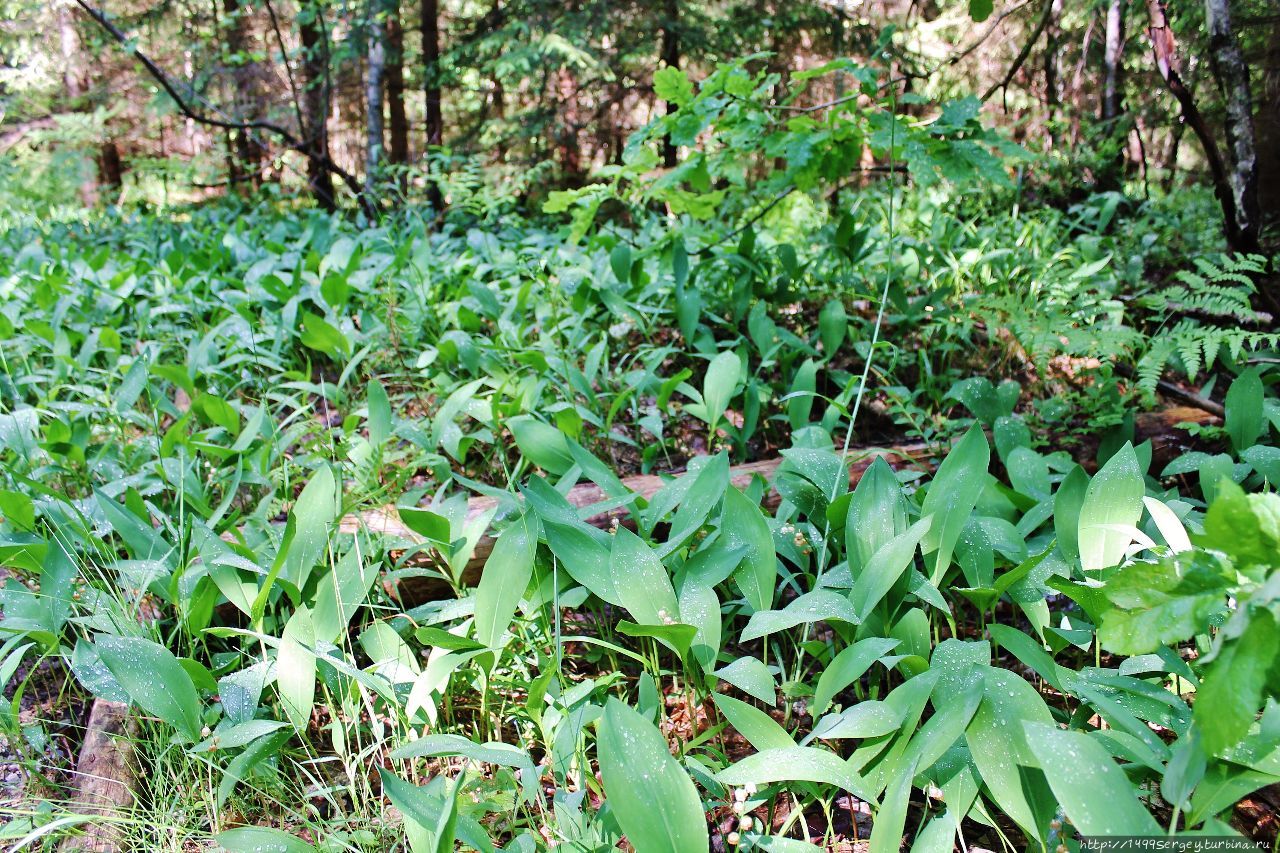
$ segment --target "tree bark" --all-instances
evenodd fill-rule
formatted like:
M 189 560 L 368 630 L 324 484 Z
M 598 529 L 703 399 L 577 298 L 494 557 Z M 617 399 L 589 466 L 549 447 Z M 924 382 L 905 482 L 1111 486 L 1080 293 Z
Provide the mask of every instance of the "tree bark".
M 405 103 L 404 60 L 404 41 L 398 0 L 394 0 L 390 8 L 387 24 L 388 49 L 386 79 L 386 92 L 388 108 L 389 134 L 388 160 L 394 165 L 403 166 L 409 162 L 409 129 Z
M 421 0 L 421 32 L 424 72 L 425 118 L 426 150 L 437 148 L 443 144 L 443 127 L 441 85 L 439 18 L 438 0 Z M 443 196 L 437 182 L 428 180 L 428 201 L 435 210 L 440 211 L 444 206 Z
M 1251 242 L 1249 233 L 1241 230 L 1234 196 L 1223 160 L 1215 139 L 1189 90 L 1181 78 L 1177 44 L 1166 14 L 1166 0 L 1146 0 L 1150 20 L 1149 33 L 1158 72 L 1179 104 L 1183 119 L 1192 129 L 1200 143 L 1208 164 L 1215 191 L 1224 215 L 1224 232 L 1230 247 L 1237 251 L 1257 251 L 1256 233 Z
M 1109 0 L 1105 20 L 1103 62 L 1103 87 L 1099 111 L 1105 137 L 1115 149 L 1101 164 L 1097 178 L 1098 189 L 1112 191 L 1121 189 L 1126 161 L 1125 150 L 1128 122 L 1122 120 L 1125 110 L 1123 94 L 1123 65 L 1126 33 L 1125 18 L 1127 11 L 1127 0 Z
M 69 7 L 59 6 L 58 23 L 63 66 L 63 80 L 69 106 L 76 111 L 87 110 L 86 97 L 89 87 L 88 77 L 81 59 L 81 40 Z M 96 178 L 90 173 L 85 174 L 79 188 L 80 201 L 87 207 L 95 206 L 99 198 L 99 183 L 105 183 L 100 161 L 95 161 L 97 172 Z
M 661 62 L 668 68 L 679 68 L 680 62 L 679 17 L 679 0 L 664 0 L 664 15 L 662 23 Z M 674 168 L 678 162 L 678 151 L 670 133 L 663 138 L 663 165 L 667 168 Z M 678 109 L 674 103 L 666 102 L 666 112 L 669 116 Z
M 1127 9 L 1127 0 L 1110 0 L 1107 8 L 1104 47 L 1104 78 L 1100 114 L 1102 121 L 1116 120 L 1124 111 L 1122 85 L 1123 57 L 1125 38 L 1125 16 Z
M 1258 201 L 1257 168 L 1249 74 L 1239 43 L 1231 23 L 1228 0 L 1205 0 L 1205 7 L 1211 65 L 1225 104 L 1225 128 L 1227 159 L 1229 166 L 1227 178 L 1235 210 L 1236 234 L 1232 242 L 1240 251 L 1258 251 L 1260 215 Z
M 386 51 L 386 28 L 384 16 L 384 6 L 382 0 L 368 0 L 368 22 L 366 89 L 367 153 L 365 183 L 367 192 L 376 184 L 384 150 L 384 94 Z
M 226 45 L 230 53 L 235 94 L 233 114 L 238 118 L 263 115 L 265 98 L 258 63 L 250 58 L 255 48 L 249 8 L 243 7 L 239 0 L 223 0 L 226 29 Z M 253 186 L 260 186 L 265 148 L 252 132 L 243 128 L 232 131 L 238 168 L 250 179 Z M 230 177 L 238 186 L 246 186 L 237 180 L 238 175 L 233 173 Z
M 302 104 L 305 125 L 301 130 L 308 157 L 308 184 L 312 195 L 319 206 L 330 213 L 337 209 L 331 172 L 322 166 L 322 160 L 329 157 L 327 117 L 329 109 L 329 57 L 328 42 L 323 27 L 322 12 L 318 5 L 312 4 L 303 10 L 298 18 L 300 39 L 303 51 L 302 72 L 303 81 Z

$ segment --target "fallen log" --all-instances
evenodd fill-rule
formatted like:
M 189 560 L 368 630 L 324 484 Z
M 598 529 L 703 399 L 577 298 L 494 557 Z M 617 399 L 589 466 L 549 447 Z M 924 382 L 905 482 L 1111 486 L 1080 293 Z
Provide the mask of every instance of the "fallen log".
M 1135 419 L 1135 436 L 1137 443 L 1150 439 L 1153 447 L 1153 469 L 1158 470 L 1179 452 L 1187 435 L 1178 424 L 1206 425 L 1218 420 L 1212 414 L 1194 407 L 1173 407 L 1160 412 L 1139 414 Z M 883 457 L 897 467 L 910 467 L 930 472 L 940 460 L 939 446 L 917 442 L 884 448 L 866 447 L 849 450 L 850 487 L 855 486 L 868 467 L 878 458 Z M 348 515 L 340 521 L 340 532 L 353 533 L 362 530 L 402 539 L 411 545 L 421 544 L 423 539 L 400 520 L 395 506 L 389 505 L 365 513 Z M 394 592 L 405 607 L 453 595 L 449 584 L 440 577 L 408 576 L 394 583 Z M 745 488 L 756 475 L 770 482 L 783 460 L 776 458 L 735 465 L 730 470 L 730 481 L 735 487 Z M 495 540 L 486 533 L 478 542 L 462 574 L 462 585 L 475 585 Z M 595 483 L 584 483 L 573 487 L 565 497 L 572 506 L 584 508 L 606 501 L 609 497 Z M 647 501 L 666 481 L 657 475 L 638 475 L 622 479 L 623 485 Z M 492 513 L 498 502 L 492 497 L 477 497 L 469 500 L 467 521 Z M 615 518 L 621 520 L 626 513 L 622 508 L 585 518 L 586 523 L 602 528 L 611 526 Z M 770 487 L 763 502 L 766 509 L 775 510 L 782 498 Z
M 96 853 L 117 853 L 124 850 L 117 820 L 133 806 L 135 776 L 133 739 L 136 735 L 137 722 L 130 714 L 128 704 L 96 699 L 93 703 L 75 774 L 75 792 L 72 798 L 71 811 L 89 818 L 79 833 L 68 837 L 60 845 L 61 851 L 92 851 Z

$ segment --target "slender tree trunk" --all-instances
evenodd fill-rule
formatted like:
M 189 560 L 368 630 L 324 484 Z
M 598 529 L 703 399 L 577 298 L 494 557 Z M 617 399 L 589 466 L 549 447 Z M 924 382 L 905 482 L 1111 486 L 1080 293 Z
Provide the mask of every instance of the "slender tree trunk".
M 386 80 L 389 127 L 389 143 L 388 158 L 391 163 L 402 166 L 409 162 L 409 129 L 405 103 L 404 58 L 404 41 L 398 0 L 394 0 L 387 23 L 388 50 Z
M 366 75 L 367 151 L 365 185 L 367 191 L 376 184 L 384 152 L 384 96 L 386 49 L 386 29 L 383 3 L 379 0 L 368 0 L 368 15 L 367 71 Z
M 1101 166 L 1097 182 L 1099 189 L 1111 191 L 1121 189 L 1126 159 L 1125 143 L 1128 125 L 1123 119 L 1125 110 L 1123 94 L 1123 66 L 1126 30 L 1125 23 L 1127 0 L 1110 0 L 1106 10 L 1103 58 L 1103 88 L 1099 112 L 1106 137 L 1115 148 L 1114 154 Z
M 1272 0 L 1273 20 L 1262 62 L 1262 90 L 1259 96 L 1255 121 L 1256 148 L 1259 156 L 1258 171 L 1259 201 L 1260 210 L 1266 211 L 1273 220 L 1280 214 L 1280 0 Z
M 331 212 L 337 209 L 331 172 L 322 163 L 329 155 L 327 118 L 329 109 L 329 52 L 319 5 L 312 4 L 299 14 L 299 33 L 303 50 L 302 75 L 304 79 L 302 98 L 306 126 L 300 131 L 307 145 L 309 187 L 317 203 L 324 209 Z
M 1178 102 L 1183 119 L 1196 135 L 1205 154 L 1217 197 L 1224 213 L 1224 230 L 1229 246 L 1235 251 L 1255 251 L 1257 247 L 1257 235 L 1241 230 L 1239 215 L 1227 170 L 1216 142 L 1190 91 L 1182 80 L 1176 40 L 1166 15 L 1166 0 L 1146 0 L 1150 21 L 1149 35 L 1153 48 L 1157 70 Z
M 1062 0 L 1051 0 L 1050 20 L 1046 29 L 1046 43 L 1044 57 L 1045 97 L 1048 114 L 1050 139 L 1055 146 L 1058 141 L 1058 134 L 1055 120 L 1061 104 L 1061 91 L 1060 53 Z
M 1232 242 L 1242 251 L 1258 250 L 1260 212 L 1258 203 L 1257 168 L 1249 74 L 1239 43 L 1231 23 L 1228 0 L 1205 0 L 1205 7 L 1211 65 L 1225 104 L 1225 129 L 1228 169 L 1227 178 L 1235 210 L 1236 235 Z
M 679 0 L 664 0 L 664 15 L 662 23 L 661 55 L 660 59 L 665 66 L 671 68 L 678 68 L 680 64 L 679 13 Z M 672 137 L 669 133 L 663 140 L 663 163 L 665 168 L 674 168 L 678 162 L 678 151 Z M 666 106 L 667 115 L 673 114 L 678 107 L 669 101 Z
M 441 84 L 439 24 L 439 0 L 421 0 L 421 33 L 424 77 L 426 150 L 437 148 L 443 144 L 443 126 Z M 440 188 L 434 180 L 428 180 L 428 201 L 437 212 L 443 209 L 444 201 Z
M 1104 46 L 1104 76 L 1100 115 L 1103 121 L 1115 120 L 1124 112 L 1122 84 L 1123 58 L 1125 39 L 1125 16 L 1127 9 L 1127 0 L 1110 0 L 1107 10 Z

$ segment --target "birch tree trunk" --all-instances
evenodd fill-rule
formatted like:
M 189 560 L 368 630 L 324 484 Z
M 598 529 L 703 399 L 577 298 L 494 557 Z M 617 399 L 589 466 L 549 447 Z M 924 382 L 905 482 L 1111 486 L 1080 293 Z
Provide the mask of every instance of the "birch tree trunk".
M 366 95 L 367 127 L 367 156 L 365 182 L 366 191 L 371 189 L 377 181 L 378 171 L 383 158 L 384 140 L 384 84 L 386 56 L 386 29 L 383 3 L 378 0 L 368 0 L 368 29 Z

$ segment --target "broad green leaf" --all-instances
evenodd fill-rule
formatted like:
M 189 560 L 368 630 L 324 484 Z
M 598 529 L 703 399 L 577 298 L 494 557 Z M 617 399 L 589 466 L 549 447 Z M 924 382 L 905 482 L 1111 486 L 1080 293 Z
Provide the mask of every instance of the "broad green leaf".
M 1164 832 L 1139 800 L 1137 789 L 1100 743 L 1079 732 L 1062 730 L 1050 723 L 1027 722 L 1023 727 L 1026 739 L 1056 798 L 1075 828 L 1087 836 L 1130 835 L 1152 837 L 1164 836 Z
M 1044 782 L 1029 777 L 1023 768 L 1035 768 L 1037 764 L 1022 723 L 1052 725 L 1053 721 L 1049 708 L 1033 687 L 1015 673 L 990 667 L 985 673 L 986 685 L 982 700 L 966 730 L 966 738 L 973 758 L 983 782 L 992 793 L 994 801 L 1031 837 L 1042 838 L 1041 818 L 1048 819 L 1035 808 L 1039 800 L 1033 786 Z
M 1173 645 L 1207 629 L 1211 617 L 1225 609 L 1229 580 L 1217 571 L 1209 558 L 1189 553 L 1179 557 L 1168 557 L 1155 563 L 1136 563 L 1122 569 L 1109 578 L 1102 591 L 1116 607 L 1104 614 L 1098 635 L 1103 647 L 1115 653 L 1130 655 L 1154 652 L 1160 645 Z
M 990 448 L 981 427 L 975 424 L 952 448 L 940 466 L 922 505 L 921 518 L 932 518 L 932 523 L 921 540 L 922 553 L 935 554 L 930 581 L 938 587 L 943 576 L 951 564 L 953 550 L 970 515 L 980 498 L 987 479 L 990 460 Z
M 1078 523 L 1078 538 L 1081 563 L 1084 571 L 1097 571 L 1117 565 L 1122 559 L 1132 539 L 1129 530 L 1135 527 L 1141 517 L 1145 487 L 1137 456 L 1131 443 L 1127 443 L 1115 453 L 1090 481 L 1080 511 Z
M 776 700 L 774 677 L 766 665 L 754 657 L 744 656 L 713 672 L 714 676 L 736 687 L 751 696 L 769 705 L 775 704 Z
M 772 533 L 760 507 L 749 500 L 736 488 L 731 487 L 725 492 L 721 525 L 722 536 L 728 549 L 744 548 L 744 556 L 732 576 L 739 589 L 754 610 L 769 610 L 772 603 L 777 575 L 777 562 Z
M 678 106 L 683 106 L 693 98 L 693 85 L 681 68 L 666 66 L 655 71 L 653 80 L 655 93 L 660 99 L 674 103 Z
M 818 589 L 797 597 L 782 610 L 767 610 L 754 612 L 740 637 L 740 642 L 747 642 L 803 624 L 810 624 L 821 621 L 830 622 L 837 621 L 855 625 L 860 621 L 848 599 L 832 590 Z
M 1079 517 L 1089 485 L 1089 477 L 1082 467 L 1074 465 L 1061 483 L 1053 499 L 1053 521 L 1059 549 L 1068 560 L 1075 560 L 1080 558 L 1079 539 Z
M 303 607 L 295 611 L 286 624 L 277 650 L 276 667 L 277 685 L 281 701 L 288 717 L 298 732 L 305 733 L 309 725 L 316 684 L 317 661 L 313 650 L 316 640 L 310 611 Z
M 198 694 L 191 678 L 174 655 L 158 644 L 144 638 L 99 635 L 94 641 L 99 657 L 134 703 L 148 713 L 158 717 L 192 742 L 199 740 L 201 728 L 201 708 Z
M 475 624 L 477 641 L 489 648 L 498 648 L 532 577 L 540 527 L 536 514 L 526 513 L 506 527 L 498 537 L 484 566 L 479 585 L 475 594 Z
M 1280 628 L 1270 610 L 1259 608 L 1252 610 L 1242 630 L 1230 624 L 1223 634 L 1236 634 L 1224 642 L 1221 634 L 1218 640 L 1221 646 L 1210 663 L 1200 686 L 1194 708 L 1194 719 L 1201 731 L 1205 750 L 1215 756 L 1236 745 L 1245 737 L 1263 703 L 1280 651 Z
M 877 457 L 862 475 L 849 501 L 844 529 L 846 550 L 852 572 L 856 573 L 886 544 L 906 531 L 909 525 L 907 502 L 901 486 L 888 463 L 883 457 Z
M 703 386 L 703 402 L 707 422 L 712 430 L 716 428 L 729 406 L 737 386 L 742 380 L 740 359 L 736 353 L 730 350 L 719 353 L 707 366 Z
M 824 713 L 829 706 L 832 698 L 862 676 L 875 662 L 895 648 L 899 641 L 885 638 L 870 637 L 859 641 L 844 649 L 835 656 L 819 678 L 811 705 L 811 711 L 815 718 Z
M 749 756 L 718 773 L 716 777 L 722 784 L 736 786 L 781 782 L 804 781 L 835 786 L 865 800 L 874 801 L 868 785 L 853 769 L 847 761 L 828 751 L 813 747 L 792 746 L 765 749 Z
M 968 8 L 970 17 L 974 22 L 979 23 L 984 22 L 992 13 L 994 9 L 994 0 L 969 0 Z
M 507 425 L 521 453 L 534 465 L 554 475 L 563 475 L 574 463 L 565 435 L 559 430 L 527 415 L 521 415 L 507 420 Z
M 229 853 L 314 853 L 317 849 L 314 845 L 307 843 L 295 836 L 270 827 L 237 827 L 217 834 L 213 840 Z
M 740 734 L 758 751 L 773 748 L 785 748 L 795 746 L 794 740 L 787 731 L 768 714 L 747 703 L 724 694 L 714 693 L 712 698 L 720 712 L 735 730 Z
M 375 379 L 370 379 L 367 389 L 367 407 L 368 415 L 367 420 L 370 443 L 375 447 L 380 447 L 390 438 L 392 419 L 390 403 L 384 386 Z
M 601 777 L 608 803 L 622 830 L 636 850 L 648 853 L 684 853 L 709 849 L 707 823 L 695 785 L 669 751 L 666 740 L 653 724 L 615 698 L 609 698 L 597 738 L 597 751 Z
M 1264 389 L 1257 367 L 1251 367 L 1241 372 L 1232 383 L 1226 395 L 1224 425 L 1237 456 L 1256 443 L 1265 429 L 1264 408 Z
M 925 516 L 916 522 L 907 530 L 880 547 L 868 561 L 855 579 L 849 595 L 855 611 L 862 620 L 868 619 L 874 609 L 912 564 L 917 547 L 928 533 L 935 522 L 935 516 Z
M 661 625 L 680 621 L 678 602 L 667 570 L 649 545 L 625 527 L 619 527 L 614 535 L 609 566 L 614 588 L 622 604 L 638 623 L 646 625 Z

